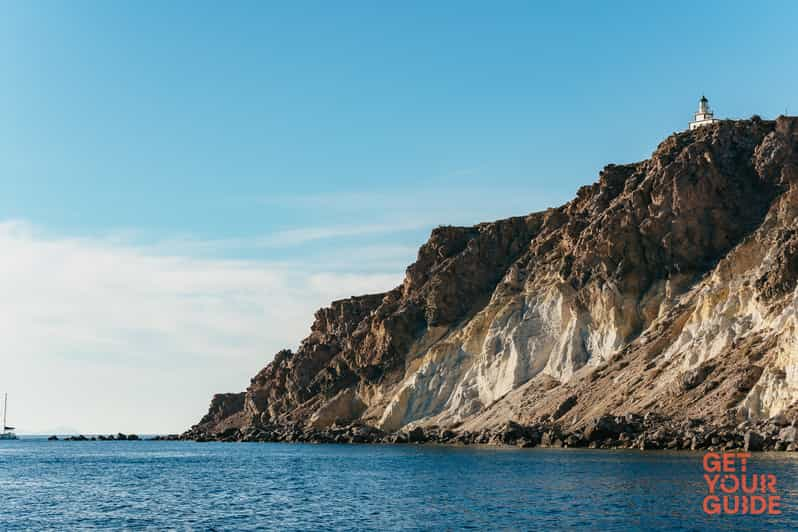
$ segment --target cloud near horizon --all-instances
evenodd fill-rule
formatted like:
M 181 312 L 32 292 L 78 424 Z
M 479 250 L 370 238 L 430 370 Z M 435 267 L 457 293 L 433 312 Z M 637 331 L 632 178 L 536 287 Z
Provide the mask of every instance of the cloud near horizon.
M 0 263 L 0 389 L 10 392 L 10 421 L 22 431 L 45 431 L 52 427 L 71 426 L 87 432 L 179 432 L 202 416 L 212 393 L 243 390 L 249 379 L 281 348 L 296 346 L 307 333 L 314 311 L 332 300 L 361 293 L 385 291 L 401 283 L 404 267 L 393 266 L 408 249 L 389 249 L 392 260 L 384 262 L 385 250 L 376 248 L 372 271 L 356 274 L 324 271 L 325 260 L 311 264 L 197 257 L 189 253 L 170 254 L 161 242 L 146 247 L 117 237 L 76 238 L 47 236 L 25 221 L 0 222 L 0 247 L 6 259 Z M 352 251 L 360 269 L 369 269 L 367 247 Z M 335 238 L 339 233 L 311 233 L 319 238 Z M 329 262 L 341 261 L 345 253 L 340 253 Z

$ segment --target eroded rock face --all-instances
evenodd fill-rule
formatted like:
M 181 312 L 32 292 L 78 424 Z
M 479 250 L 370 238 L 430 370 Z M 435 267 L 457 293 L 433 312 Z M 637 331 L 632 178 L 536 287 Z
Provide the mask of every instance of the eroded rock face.
M 678 422 L 697 417 L 717 424 L 795 414 L 798 395 L 798 216 L 798 119 L 782 117 L 775 121 L 728 121 L 671 136 L 644 162 L 605 167 L 597 183 L 581 188 L 573 201 L 556 209 L 467 228 L 437 227 L 408 270 L 403 284 L 390 292 L 341 300 L 318 312 L 310 334 L 295 353 L 283 350 L 255 377 L 246 392 L 215 397 L 208 415 L 187 434 L 198 436 L 270 426 L 310 427 L 318 431 L 344 422 L 368 425 L 383 434 L 438 426 L 454 435 L 498 429 L 511 422 L 527 426 L 549 419 L 558 428 L 511 438 L 563 444 L 632 437 L 632 433 L 609 428 L 609 416 L 654 413 Z M 629 445 L 669 445 L 665 434 L 652 434 Z
M 225 425 L 232 426 L 240 425 L 245 421 L 240 417 L 243 411 L 245 395 L 244 393 L 223 393 L 214 395 L 211 401 L 208 413 L 201 419 L 199 425 L 204 426 L 213 426 L 217 431 L 224 428 Z

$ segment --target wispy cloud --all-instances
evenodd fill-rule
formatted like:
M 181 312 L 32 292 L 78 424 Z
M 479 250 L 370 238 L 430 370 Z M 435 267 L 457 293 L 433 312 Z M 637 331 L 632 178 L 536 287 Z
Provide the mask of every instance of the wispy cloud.
M 428 229 L 431 225 L 423 221 L 400 221 L 389 223 L 367 223 L 352 225 L 335 225 L 312 227 L 300 227 L 275 231 L 268 234 L 241 238 L 207 239 L 202 239 L 194 237 L 175 237 L 157 242 L 157 247 L 169 251 L 180 250 L 186 252 L 197 252 L 224 251 L 246 249 L 250 250 L 265 249 L 279 249 L 299 246 L 314 242 L 325 240 L 333 240 L 354 237 L 380 235 L 387 235 L 409 231 Z
M 213 392 L 244 389 L 250 377 L 280 348 L 296 345 L 307 333 L 313 311 L 335 299 L 359 293 L 384 291 L 400 283 L 403 271 L 372 271 L 354 275 L 267 261 L 200 258 L 191 254 L 167 253 L 162 245 L 140 246 L 118 237 L 76 238 L 47 236 L 24 222 L 0 223 L 0 295 L 0 388 L 11 392 L 16 425 L 34 430 L 63 424 L 103 431 L 157 431 L 180 430 L 198 418 Z

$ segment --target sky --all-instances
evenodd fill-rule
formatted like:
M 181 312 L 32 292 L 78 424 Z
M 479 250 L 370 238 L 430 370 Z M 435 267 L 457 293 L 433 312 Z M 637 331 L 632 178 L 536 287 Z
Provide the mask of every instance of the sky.
M 447 224 L 467 225 L 540 210 L 567 202 L 580 186 L 594 182 L 603 165 L 644 160 L 667 135 L 685 129 L 703 92 L 721 119 L 798 113 L 798 44 L 793 35 L 798 6 L 795 2 L 601 2 L 253 2 L 5 1 L 0 3 L 0 388 L 9 393 L 9 422 L 21 432 L 172 433 L 184 431 L 204 414 L 213 392 L 241 391 L 279 348 L 295 348 L 308 331 L 314 310 L 338 298 L 390 289 L 397 284 L 434 226 Z

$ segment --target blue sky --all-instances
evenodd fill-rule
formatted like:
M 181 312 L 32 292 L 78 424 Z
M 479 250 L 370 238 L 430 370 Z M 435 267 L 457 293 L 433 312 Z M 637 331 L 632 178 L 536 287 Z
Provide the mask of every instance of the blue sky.
M 685 127 L 703 91 L 721 118 L 798 112 L 798 45 L 794 39 L 795 3 L 677 2 L 667 3 L 404 2 L 394 5 L 371 2 L 185 2 L 15 1 L 0 6 L 0 246 L 4 247 L 5 332 L 0 386 L 17 398 L 19 425 L 36 431 L 64 425 L 86 430 L 180 431 L 202 413 L 212 392 L 241 389 L 277 348 L 296 345 L 307 329 L 314 308 L 351 292 L 387 289 L 401 280 L 403 270 L 435 224 L 469 224 L 542 209 L 568 200 L 579 186 L 592 182 L 604 164 L 645 159 L 665 136 Z M 64 397 L 63 413 L 50 411 L 33 379 L 43 379 Z M 175 405 L 154 419 L 136 414 L 159 400 Z M 106 408 L 90 404 L 102 392 L 115 396 Z M 96 382 L 117 376 L 116 385 L 104 388 Z

